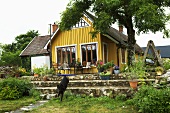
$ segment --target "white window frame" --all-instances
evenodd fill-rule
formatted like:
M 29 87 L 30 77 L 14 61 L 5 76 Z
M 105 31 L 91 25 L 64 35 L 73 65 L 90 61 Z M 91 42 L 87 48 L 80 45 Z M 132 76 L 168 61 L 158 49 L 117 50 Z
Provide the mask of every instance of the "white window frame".
M 57 56 L 58 58 L 57 53 L 57 48 L 67 47 L 74 46 L 75 46 L 75 51 L 76 57 L 75 61 L 77 58 L 77 44 L 71 44 L 73 45 L 69 45 L 59 46 L 55 46 L 55 51 L 56 59 L 56 63 L 58 63 L 57 60 Z
M 82 51 L 81 46 L 84 45 L 92 44 L 96 44 L 96 48 L 97 60 L 98 62 L 98 42 L 92 42 L 88 43 L 81 43 L 80 46 L 80 58 L 81 56 L 80 60 L 82 65 Z
M 75 25 L 71 28 L 74 29 L 81 28 L 90 27 L 91 26 L 85 19 L 81 18 L 83 20 L 89 25 L 87 26 L 74 27 Z M 78 24 L 80 22 L 79 20 Z M 76 22 L 76 24 L 77 24 L 77 23 Z

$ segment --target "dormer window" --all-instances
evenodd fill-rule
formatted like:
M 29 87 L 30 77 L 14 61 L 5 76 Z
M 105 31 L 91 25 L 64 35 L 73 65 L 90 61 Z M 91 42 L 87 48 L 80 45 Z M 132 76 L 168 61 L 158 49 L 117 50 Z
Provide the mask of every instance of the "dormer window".
M 79 22 L 74 26 L 71 28 L 76 28 L 89 26 L 89 25 L 82 17 Z

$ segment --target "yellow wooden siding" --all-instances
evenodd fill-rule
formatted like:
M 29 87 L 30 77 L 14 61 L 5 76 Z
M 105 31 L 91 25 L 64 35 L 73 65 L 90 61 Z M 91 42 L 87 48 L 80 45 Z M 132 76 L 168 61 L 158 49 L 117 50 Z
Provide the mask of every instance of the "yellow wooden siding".
M 76 55 L 77 55 L 76 59 L 79 58 L 81 58 L 80 50 L 81 48 L 80 49 L 80 44 L 87 43 L 97 42 L 98 43 L 97 47 L 98 45 L 98 58 L 101 58 L 101 45 L 100 36 L 98 33 L 97 38 L 92 39 L 91 35 L 88 33 L 93 29 L 90 27 L 86 27 L 84 28 L 77 28 L 67 31 L 62 31 L 64 32 L 59 31 L 54 38 L 54 40 L 52 42 L 52 61 L 55 62 L 56 62 L 56 46 L 61 46 L 76 45 Z
M 102 47 L 101 45 L 102 49 L 101 47 L 102 51 L 103 51 L 103 46 L 103 42 L 107 44 L 108 46 L 108 61 L 112 61 L 113 60 L 115 65 L 116 63 L 117 65 L 117 48 L 116 43 L 104 36 L 101 36 L 102 42 Z M 102 60 L 104 60 L 103 57 L 103 52 L 102 53 Z

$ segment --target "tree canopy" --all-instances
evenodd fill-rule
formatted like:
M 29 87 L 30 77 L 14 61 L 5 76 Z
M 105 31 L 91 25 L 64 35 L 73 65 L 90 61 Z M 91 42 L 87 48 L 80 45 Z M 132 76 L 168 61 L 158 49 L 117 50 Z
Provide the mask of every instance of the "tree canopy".
M 71 27 L 77 23 L 83 15 L 83 12 L 89 10 L 94 13 L 96 18 L 94 20 L 93 26 L 95 30 L 93 33 L 99 33 L 97 32 L 105 33 L 108 28 L 117 21 L 120 25 L 123 25 L 126 29 L 127 27 L 128 43 L 128 65 L 132 64 L 132 58 L 134 54 L 134 45 L 136 42 L 135 37 L 135 33 L 147 33 L 150 31 L 154 33 L 158 31 L 164 32 L 167 37 L 169 32 L 166 28 L 166 24 L 170 18 L 168 17 L 170 16 L 165 13 L 165 11 L 164 7 L 169 7 L 169 0 L 82 0 L 71 0 L 66 9 L 62 14 L 61 17 L 61 22 L 59 23 L 61 30 L 67 30 L 71 29 Z
M 3 65 L 17 66 L 21 66 L 21 58 L 19 56 L 22 50 L 24 50 L 26 46 L 27 46 L 34 37 L 39 35 L 38 32 L 39 31 L 32 30 L 28 31 L 26 34 L 22 34 L 15 37 L 15 41 L 11 44 L 3 44 L 5 45 L 1 44 L 2 51 L 3 50 L 0 62 L 1 67 Z M 28 57 L 25 61 L 24 59 L 25 62 L 24 67 L 29 68 L 30 66 L 30 61 Z

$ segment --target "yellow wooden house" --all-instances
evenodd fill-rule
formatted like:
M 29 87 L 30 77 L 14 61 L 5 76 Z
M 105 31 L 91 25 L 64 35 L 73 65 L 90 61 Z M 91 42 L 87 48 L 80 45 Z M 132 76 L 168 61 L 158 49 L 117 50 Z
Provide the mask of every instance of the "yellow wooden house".
M 52 53 L 52 62 L 61 65 L 65 63 L 70 64 L 75 60 L 81 62 L 81 64 L 85 67 L 87 64 L 87 62 L 90 62 L 90 65 L 94 68 L 91 68 L 91 69 L 93 73 L 97 72 L 97 70 L 95 66 L 96 62 L 96 61 L 101 60 L 105 63 L 113 60 L 115 65 L 121 66 L 120 67 L 120 68 L 125 64 L 127 63 L 127 36 L 123 34 L 123 27 L 121 26 L 120 25 L 119 30 L 117 30 L 113 28 L 112 27 L 107 30 L 107 33 L 103 34 L 99 33 L 97 34 L 96 38 L 92 39 L 90 32 L 94 30 L 92 26 L 93 26 L 94 19 L 93 21 L 94 16 L 87 12 L 84 12 L 84 15 L 76 25 L 71 28 L 73 29 L 66 31 L 61 31 L 58 26 L 57 24 L 52 25 L 53 33 L 51 37 L 51 40 L 48 41 L 44 48 L 47 49 L 49 48 L 51 43 Z M 139 54 L 144 51 L 136 44 L 135 47 L 135 54 Z

